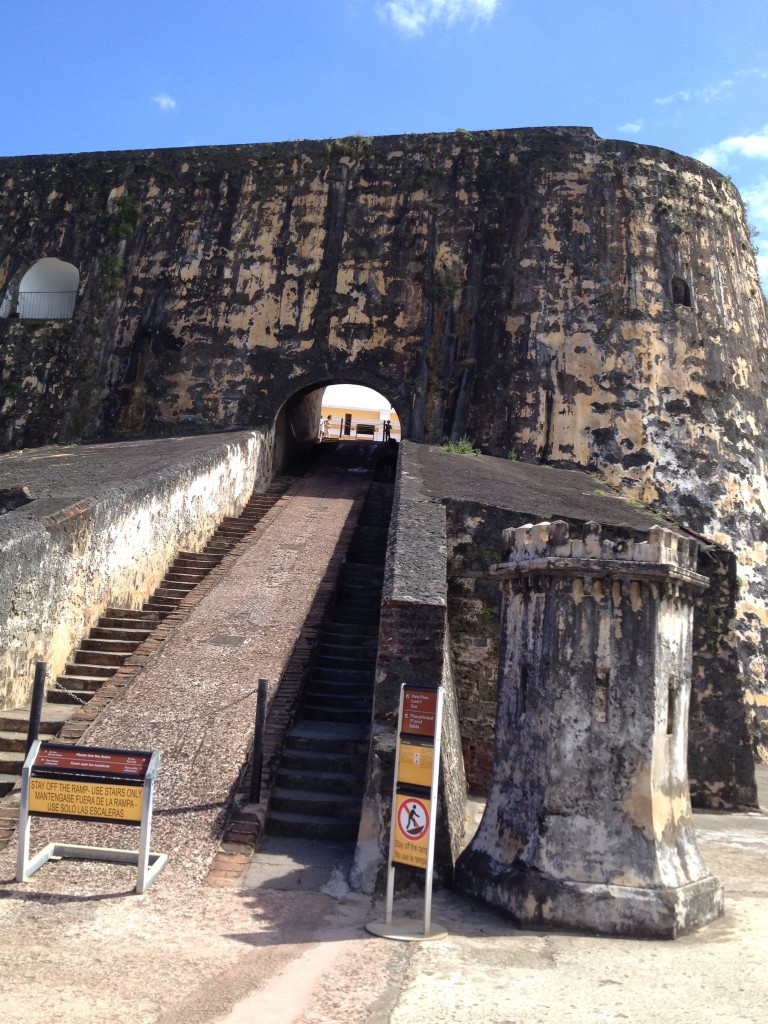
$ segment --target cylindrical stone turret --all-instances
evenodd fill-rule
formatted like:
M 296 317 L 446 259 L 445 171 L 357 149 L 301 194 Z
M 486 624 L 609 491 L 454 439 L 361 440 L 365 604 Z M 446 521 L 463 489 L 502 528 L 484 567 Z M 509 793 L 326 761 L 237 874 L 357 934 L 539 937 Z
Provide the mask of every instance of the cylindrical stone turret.
M 504 581 L 498 703 L 493 778 L 482 825 L 457 865 L 457 883 L 465 891 L 507 911 L 524 925 L 589 930 L 609 934 L 676 937 L 722 914 L 722 889 L 701 860 L 693 831 L 686 764 L 693 599 L 707 581 L 696 573 L 696 542 L 655 526 L 643 540 L 631 535 L 603 538 L 599 524 L 587 523 L 582 536 L 573 536 L 566 523 L 558 521 L 504 531 L 508 560 L 492 569 Z

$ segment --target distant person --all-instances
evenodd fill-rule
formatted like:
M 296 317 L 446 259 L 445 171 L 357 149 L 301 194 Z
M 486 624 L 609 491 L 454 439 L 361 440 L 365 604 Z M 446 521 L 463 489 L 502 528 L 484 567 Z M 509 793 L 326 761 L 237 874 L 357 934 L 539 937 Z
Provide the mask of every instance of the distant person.
M 322 441 L 326 435 L 326 420 L 321 416 L 320 420 L 319 429 L 319 440 Z
M 389 439 L 385 444 L 379 465 L 381 478 L 386 481 L 393 480 L 397 464 L 399 446 L 397 441 Z

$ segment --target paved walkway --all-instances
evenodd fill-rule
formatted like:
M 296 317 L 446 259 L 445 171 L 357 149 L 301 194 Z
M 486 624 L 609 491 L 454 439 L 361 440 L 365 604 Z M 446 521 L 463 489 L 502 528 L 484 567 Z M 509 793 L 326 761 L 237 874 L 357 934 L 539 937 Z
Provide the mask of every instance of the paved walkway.
M 0 1005 L 4 1024 L 286 1024 L 402 1024 L 438 1020 L 446 1024 L 649 1024 L 763 1024 L 767 990 L 765 964 L 768 951 L 768 817 L 765 813 L 696 815 L 699 840 L 707 863 L 726 885 L 726 917 L 678 942 L 618 940 L 520 931 L 503 918 L 449 892 L 436 892 L 432 916 L 450 932 L 445 939 L 427 943 L 396 943 L 368 935 L 364 922 L 382 918 L 382 907 L 346 890 L 335 863 L 319 862 L 307 849 L 268 849 L 253 860 L 241 890 L 213 889 L 200 884 L 178 885 L 179 876 L 164 876 L 141 898 L 131 894 L 136 872 L 110 865 L 49 865 L 23 887 L 12 884 L 6 863 L 0 874 Z M 395 902 L 395 914 L 420 918 L 423 904 L 418 897 Z

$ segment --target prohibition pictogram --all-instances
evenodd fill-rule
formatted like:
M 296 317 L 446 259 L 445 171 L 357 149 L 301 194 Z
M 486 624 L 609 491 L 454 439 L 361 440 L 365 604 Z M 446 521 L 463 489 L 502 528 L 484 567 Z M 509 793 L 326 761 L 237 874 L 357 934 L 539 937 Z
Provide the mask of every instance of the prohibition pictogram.
M 417 798 L 409 797 L 401 803 L 397 815 L 397 822 L 400 833 L 411 842 L 416 842 L 424 837 L 429 828 L 429 811 L 424 802 Z

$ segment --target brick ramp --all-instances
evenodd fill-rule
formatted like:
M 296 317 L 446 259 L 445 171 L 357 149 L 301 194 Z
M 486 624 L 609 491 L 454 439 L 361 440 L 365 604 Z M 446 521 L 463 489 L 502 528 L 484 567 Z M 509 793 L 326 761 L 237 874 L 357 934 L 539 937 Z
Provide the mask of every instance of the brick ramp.
M 337 460 L 325 460 L 320 468 L 294 486 L 290 500 L 252 544 L 248 544 L 229 569 L 173 631 L 121 698 L 106 707 L 84 737 L 88 745 L 163 751 L 155 798 L 152 849 L 170 854 L 170 863 L 163 876 L 163 885 L 203 878 L 216 850 L 227 804 L 252 740 L 257 682 L 262 675 L 276 686 L 290 658 L 351 511 L 367 491 L 371 479 L 366 473 L 347 471 Z M 102 824 L 36 820 L 32 837 L 33 850 L 51 840 L 134 848 L 138 838 L 136 830 Z M 12 870 L 6 861 L 16 853 L 12 843 L 0 858 L 0 870 L 6 878 Z M 47 868 L 26 885 L 43 885 Z M 81 873 L 71 866 L 65 874 L 75 879 Z

